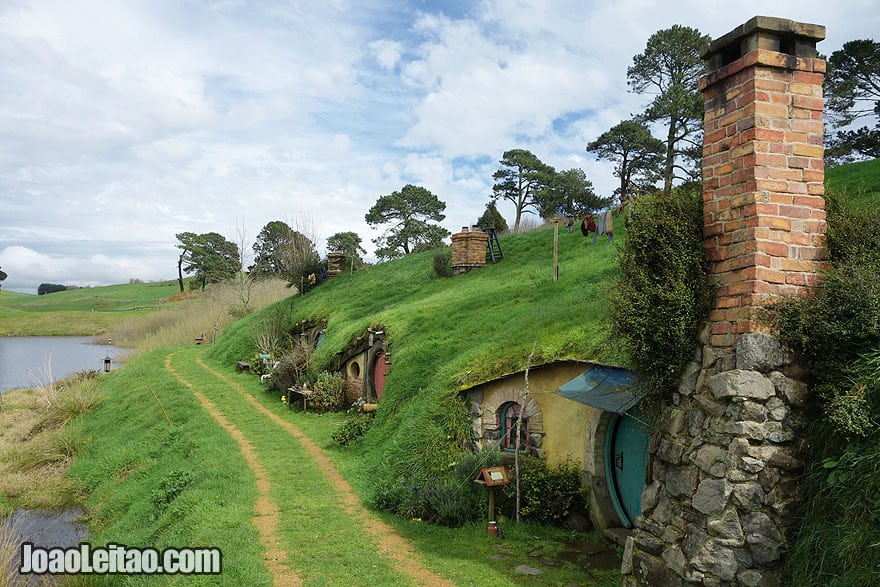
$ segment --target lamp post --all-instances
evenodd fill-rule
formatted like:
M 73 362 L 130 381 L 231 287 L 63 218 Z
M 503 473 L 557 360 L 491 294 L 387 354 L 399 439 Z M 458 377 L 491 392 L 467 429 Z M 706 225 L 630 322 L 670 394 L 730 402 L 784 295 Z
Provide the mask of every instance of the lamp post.
M 108 351 L 103 361 L 104 372 L 109 373 L 111 369 L 111 359 L 109 356 L 109 351 Z

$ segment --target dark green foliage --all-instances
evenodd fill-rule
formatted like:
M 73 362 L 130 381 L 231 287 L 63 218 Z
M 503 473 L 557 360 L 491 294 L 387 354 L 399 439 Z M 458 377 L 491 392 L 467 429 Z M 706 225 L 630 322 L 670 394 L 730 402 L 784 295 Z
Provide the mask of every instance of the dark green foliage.
M 361 439 L 368 429 L 374 418 L 374 413 L 368 412 L 362 412 L 354 415 L 333 432 L 332 437 L 335 443 L 342 447 L 346 447 L 355 443 Z
M 712 292 L 707 280 L 709 268 L 704 256 L 702 199 L 700 190 L 694 187 L 675 189 L 668 197 L 661 194 L 643 197 L 637 200 L 626 223 L 628 235 L 621 257 L 621 272 L 611 293 L 611 315 L 614 336 L 624 344 L 632 360 L 632 365 L 645 392 L 664 399 L 677 386 L 680 369 L 692 358 L 699 326 L 707 314 L 711 304 Z
M 854 206 L 843 194 L 832 189 L 827 197 L 828 237 L 832 264 L 808 295 L 783 301 L 772 307 L 779 336 L 807 359 L 811 374 L 811 390 L 816 409 L 810 421 L 811 457 L 805 480 L 806 500 L 803 517 L 792 541 L 787 568 L 790 584 L 810 586 L 879 584 L 880 578 L 877 549 L 880 544 L 880 374 L 880 209 L 873 205 Z
M 631 198 L 654 190 L 655 182 L 663 178 L 663 169 L 665 148 L 663 142 L 653 137 L 646 124 L 635 120 L 627 120 L 619 123 L 601 135 L 594 141 L 587 145 L 586 150 L 595 153 L 598 158 L 616 163 L 614 174 L 621 181 L 614 193 L 621 203 L 627 203 Z
M 240 254 L 238 246 L 216 232 L 198 234 L 190 232 L 185 232 L 175 235 L 179 242 L 176 246 L 181 252 L 178 261 L 178 270 L 180 290 L 183 291 L 183 273 L 195 273 L 195 279 L 203 290 L 208 283 L 219 283 L 231 278 L 241 269 Z
M 323 371 L 319 373 L 313 386 L 313 395 L 307 399 L 309 408 L 321 412 L 339 409 L 342 405 L 347 384 L 346 379 L 340 374 Z
M 880 157 L 880 71 L 880 43 L 870 39 L 848 41 L 828 59 L 828 70 L 825 82 L 825 89 L 828 117 L 834 126 L 840 130 L 835 134 L 827 133 L 829 154 L 833 163 L 845 163 L 859 159 Z M 856 129 L 848 128 L 858 119 L 873 119 L 874 127 L 864 126 Z
M 828 238 L 832 267 L 822 275 L 821 284 L 804 297 L 787 299 L 773 307 L 776 315 L 775 323 L 781 337 L 803 355 L 811 365 L 813 384 L 829 400 L 837 393 L 843 393 L 846 386 L 840 377 L 849 373 L 851 364 L 864 352 L 880 347 L 880 209 L 873 207 L 853 208 L 842 195 L 829 194 L 827 198 L 828 226 Z
M 545 187 L 538 195 L 539 209 L 542 218 L 565 217 L 578 218 L 588 211 L 594 211 L 605 207 L 611 203 L 611 198 L 604 198 L 597 196 L 593 190 L 592 183 L 588 180 L 584 171 L 580 169 L 575 168 L 551 174 Z
M 350 231 L 336 233 L 327 238 L 327 247 L 328 251 L 342 252 L 345 257 L 345 268 L 361 269 L 365 263 L 361 256 L 362 254 L 366 254 L 366 250 L 361 245 L 362 240 L 357 233 Z
M 573 460 L 566 460 L 554 466 L 548 466 L 544 460 L 531 457 L 525 457 L 520 460 L 520 513 L 523 520 L 547 524 L 562 525 L 570 514 L 574 512 L 586 513 L 585 491 L 581 486 L 579 466 Z M 512 519 L 515 514 L 515 481 L 503 488 L 503 499 L 499 505 Z M 514 475 L 513 467 L 510 467 L 510 477 Z
M 484 229 L 491 228 L 495 228 L 496 232 L 500 233 L 508 230 L 507 222 L 497 209 L 496 202 L 491 200 L 486 206 L 484 213 L 477 219 L 476 224 L 479 227 Z
M 632 65 L 627 70 L 628 85 L 636 94 L 646 93 L 655 96 L 647 109 L 637 118 L 647 122 L 659 122 L 667 127 L 664 173 L 664 193 L 670 193 L 674 177 L 688 180 L 699 177 L 702 151 L 703 98 L 697 88 L 697 81 L 706 69 L 699 50 L 711 40 L 696 29 L 674 24 L 671 28 L 655 32 L 647 41 L 645 51 L 635 56 Z
M 0 269 L 0 282 L 4 281 L 7 277 L 8 276 L 5 272 Z
M 413 431 L 396 443 L 393 452 L 383 463 L 378 476 L 374 497 L 376 506 L 405 517 L 423 519 L 447 525 L 458 525 L 474 518 L 479 511 L 478 495 L 473 488 L 478 468 L 468 480 L 475 457 L 470 451 L 472 431 L 466 405 L 459 397 L 450 395 L 445 397 L 427 414 L 417 422 L 407 422 Z
M 493 185 L 494 199 L 506 199 L 514 205 L 515 210 L 514 231 L 518 231 L 523 213 L 530 211 L 539 211 L 541 206 L 540 197 L 541 192 L 549 185 L 550 181 L 555 174 L 555 170 L 529 151 L 524 149 L 513 149 L 503 153 L 500 163 L 501 167 L 492 175 L 496 183 Z
M 433 270 L 438 277 L 445 278 L 453 276 L 451 264 L 451 253 L 445 250 L 444 252 L 436 253 L 433 258 Z
M 58 292 L 65 291 L 68 289 L 67 286 L 59 284 L 43 283 L 39 285 L 37 291 L 38 295 L 43 295 Z
M 407 184 L 402 189 L 380 197 L 365 215 L 366 222 L 373 228 L 383 225 L 389 225 L 383 235 L 372 241 L 377 245 L 376 254 L 380 259 L 392 259 L 413 253 L 421 245 L 428 245 L 429 250 L 441 246 L 443 239 L 450 235 L 449 231 L 428 221 L 440 222 L 445 218 L 444 211 L 447 205 L 426 188 Z

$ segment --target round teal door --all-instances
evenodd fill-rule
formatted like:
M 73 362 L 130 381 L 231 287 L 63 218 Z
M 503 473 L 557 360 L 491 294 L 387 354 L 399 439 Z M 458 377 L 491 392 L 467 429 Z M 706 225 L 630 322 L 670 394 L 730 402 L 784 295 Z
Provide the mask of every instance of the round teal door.
M 641 496 L 645 487 L 645 476 L 651 439 L 638 407 L 633 407 L 627 414 L 613 414 L 607 430 L 605 447 L 605 467 L 607 480 L 614 507 L 624 526 L 631 529 L 634 520 L 641 512 Z

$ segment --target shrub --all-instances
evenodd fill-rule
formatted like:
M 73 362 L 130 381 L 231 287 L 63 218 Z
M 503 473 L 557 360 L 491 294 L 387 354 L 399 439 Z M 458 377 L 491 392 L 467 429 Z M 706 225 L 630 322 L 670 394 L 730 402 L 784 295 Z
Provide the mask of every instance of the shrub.
M 340 374 L 323 371 L 317 375 L 317 379 L 313 386 L 313 393 L 308 401 L 308 405 L 312 407 L 317 411 L 327 411 L 339 409 L 343 405 L 347 383 L 346 379 Z
M 637 200 L 630 216 L 625 222 L 628 231 L 620 262 L 620 274 L 610 295 L 613 336 L 621 342 L 628 353 L 641 386 L 656 399 L 666 397 L 677 388 L 679 375 L 683 367 L 692 357 L 699 327 L 710 309 L 713 294 L 708 282 L 709 267 L 704 254 L 702 197 L 699 188 L 683 187 L 666 196 L 660 194 L 643 196 Z
M 44 295 L 58 292 L 62 291 L 66 291 L 68 287 L 64 285 L 58 284 L 45 283 L 41 283 L 37 290 L 38 295 Z
M 332 433 L 332 438 L 339 446 L 346 447 L 360 440 L 368 429 L 373 419 L 374 414 L 370 412 L 368 413 L 357 413 L 351 417 Z
M 411 519 L 416 518 L 451 527 L 458 527 L 466 523 L 480 519 L 484 514 L 487 501 L 487 491 L 474 482 L 481 468 L 501 464 L 501 456 L 497 448 L 493 447 L 475 453 L 467 450 L 449 456 L 452 460 L 442 465 L 429 468 L 414 468 L 394 478 L 387 474 L 381 476 L 373 498 L 377 507 Z
M 433 260 L 433 267 L 435 274 L 439 277 L 444 278 L 451 277 L 453 273 L 451 265 L 451 254 L 447 251 L 435 253 Z
M 541 459 L 530 457 L 523 457 L 520 461 L 520 513 L 522 519 L 539 523 L 562 525 L 570 513 L 578 511 L 585 513 L 586 509 L 584 491 L 581 485 L 578 465 L 573 460 L 568 459 L 551 468 Z M 511 513 L 511 518 L 515 513 L 515 482 L 504 487 L 502 507 Z
M 827 198 L 829 249 L 832 263 L 817 286 L 805 296 L 785 300 L 773 306 L 771 314 L 779 337 L 806 358 L 811 370 L 811 390 L 820 411 L 810 420 L 811 460 L 805 479 L 804 516 L 792 540 L 786 569 L 790 585 L 863 585 L 880 583 L 880 568 L 876 563 L 876 545 L 880 543 L 880 433 L 880 236 L 880 211 L 876 208 L 854 208 L 842 197 L 831 193 Z
M 285 390 L 296 385 L 301 385 L 305 383 L 309 367 L 311 363 L 312 353 L 310 347 L 306 344 L 302 342 L 297 342 L 292 348 L 278 359 L 278 364 L 269 381 L 269 389 L 281 390 Z

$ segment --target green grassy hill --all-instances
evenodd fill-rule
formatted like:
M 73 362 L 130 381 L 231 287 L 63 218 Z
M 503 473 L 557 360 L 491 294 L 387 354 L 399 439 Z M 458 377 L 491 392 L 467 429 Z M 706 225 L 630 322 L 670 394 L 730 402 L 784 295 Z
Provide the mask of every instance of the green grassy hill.
M 427 252 L 384 263 L 330 281 L 300 297 L 293 297 L 267 310 L 233 325 L 217 342 L 215 356 L 227 362 L 248 358 L 256 351 L 251 336 L 274 313 L 281 311 L 293 323 L 306 319 L 327 319 L 327 333 L 315 359 L 329 368 L 335 354 L 371 326 L 383 327 L 394 346 L 394 365 L 387 381 L 391 388 L 408 389 L 439 386 L 449 389 L 482 381 L 523 368 L 534 341 L 537 345 L 536 364 L 567 358 L 622 364 L 624 357 L 610 344 L 606 292 L 617 270 L 617 249 L 605 241 L 594 246 L 578 232 L 569 234 L 562 230 L 559 239 L 559 281 L 552 281 L 552 228 L 501 237 L 505 259 L 457 277 L 438 278 L 432 270 L 433 252 Z M 623 237 L 622 221 L 618 221 L 618 241 Z
M 124 284 L 89 288 L 80 288 L 38 296 L 0 290 L 0 336 L 49 335 L 92 335 L 107 332 L 119 321 L 129 316 L 156 309 L 164 300 L 179 291 L 176 280 L 151 283 Z
M 398 470 L 416 468 L 428 475 L 446 470 L 457 458 L 471 425 L 459 389 L 524 369 L 533 344 L 537 347 L 532 365 L 568 358 L 623 365 L 626 357 L 611 342 L 607 292 L 618 270 L 616 246 L 604 241 L 594 246 L 578 232 L 569 234 L 563 230 L 559 236 L 559 281 L 552 281 L 552 228 L 500 237 L 505 259 L 459 276 L 441 279 L 433 272 L 433 252 L 415 254 L 329 281 L 300 297 L 292 297 L 232 325 L 215 343 L 212 358 L 228 366 L 255 353 L 253 334 L 273 320 L 282 320 L 289 326 L 307 318 L 327 320 L 326 336 L 315 353 L 312 366 L 316 370 L 333 368 L 335 355 L 372 326 L 383 328 L 393 345 L 392 364 L 376 418 L 358 450 L 359 458 L 348 473 L 364 482 L 360 489 L 370 495 L 399 478 Z M 616 223 L 616 239 L 623 239 L 622 219 Z
M 876 159 L 827 169 L 825 182 L 827 192 L 832 193 L 845 193 L 850 200 L 858 206 L 869 206 L 880 207 L 880 159 Z

